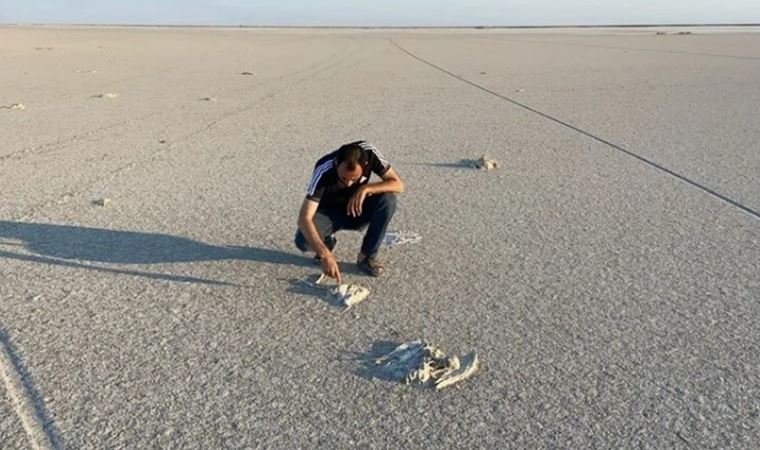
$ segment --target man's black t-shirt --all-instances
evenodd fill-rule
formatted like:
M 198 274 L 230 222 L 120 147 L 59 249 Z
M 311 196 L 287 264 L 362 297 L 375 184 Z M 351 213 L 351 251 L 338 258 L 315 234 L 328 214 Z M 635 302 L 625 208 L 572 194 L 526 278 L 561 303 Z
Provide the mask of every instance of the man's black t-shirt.
M 360 186 L 368 183 L 372 173 L 382 176 L 390 169 L 390 164 L 377 150 L 373 145 L 365 141 L 360 141 L 353 143 L 360 146 L 362 150 L 361 164 L 363 172 L 359 180 L 350 187 L 345 187 L 340 181 L 337 173 L 336 150 L 324 156 L 317 161 L 307 191 L 306 198 L 319 203 L 319 208 L 331 208 L 346 207 L 351 196 L 357 191 Z

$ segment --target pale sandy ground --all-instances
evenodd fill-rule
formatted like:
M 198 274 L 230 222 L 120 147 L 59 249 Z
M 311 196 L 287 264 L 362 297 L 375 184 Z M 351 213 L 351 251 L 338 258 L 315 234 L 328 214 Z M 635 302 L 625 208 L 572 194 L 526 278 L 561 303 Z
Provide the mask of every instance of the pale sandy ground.
M 0 104 L 24 103 L 26 110 L 0 109 L 0 342 L 10 356 L 0 369 L 21 382 L 0 384 L 0 448 L 23 448 L 33 442 L 68 448 L 374 447 L 587 448 L 754 448 L 760 445 L 760 91 L 760 35 L 753 30 L 697 30 L 690 36 L 654 36 L 654 30 L 402 31 L 0 27 Z M 345 315 L 289 280 L 317 272 L 291 245 L 296 215 L 315 158 L 338 145 L 359 138 L 374 141 L 408 183 L 391 228 L 419 232 L 424 241 L 384 252 L 389 276 L 376 281 L 360 276 L 351 264 L 360 236 L 341 234 L 338 251 L 347 277 L 374 289 L 369 301 Z M 357 360 L 386 344 L 424 337 L 451 352 L 479 351 L 485 368 L 466 384 L 437 394 L 366 376 Z M 458 164 L 487 152 L 503 164 L 499 171 L 484 174 Z M 104 196 L 113 200 L 104 208 L 91 203 Z M 657 169 L 623 150 L 662 166 Z

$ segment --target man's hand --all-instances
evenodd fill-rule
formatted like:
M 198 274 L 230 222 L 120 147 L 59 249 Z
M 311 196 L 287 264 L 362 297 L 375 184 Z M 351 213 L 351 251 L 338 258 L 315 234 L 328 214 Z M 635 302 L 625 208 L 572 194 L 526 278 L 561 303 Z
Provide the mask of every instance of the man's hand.
M 359 217 L 362 213 L 363 203 L 368 194 L 368 190 L 367 185 L 363 185 L 355 192 L 349 200 L 347 208 L 347 215 L 354 217 Z
M 321 265 L 323 273 L 332 278 L 336 279 L 338 283 L 341 283 L 341 276 L 338 264 L 331 252 L 321 255 Z

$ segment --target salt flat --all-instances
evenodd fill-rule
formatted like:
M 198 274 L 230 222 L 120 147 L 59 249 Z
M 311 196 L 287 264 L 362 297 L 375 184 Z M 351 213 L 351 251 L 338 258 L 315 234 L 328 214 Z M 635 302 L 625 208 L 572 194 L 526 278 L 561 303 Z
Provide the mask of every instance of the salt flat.
M 655 29 L 597 30 L 358 30 L 0 27 L 0 105 L 25 104 L 25 110 L 0 109 L 0 343 L 9 356 L 0 368 L 21 382 L 0 385 L 0 447 L 11 448 L 37 443 L 68 448 L 408 447 L 553 448 L 751 448 L 760 445 L 760 106 L 760 35 L 752 27 L 733 30 L 691 29 L 692 35 L 655 35 Z M 408 184 L 390 228 L 420 233 L 423 241 L 383 252 L 390 273 L 378 280 L 363 277 L 351 264 L 361 236 L 342 233 L 337 251 L 347 278 L 372 288 L 372 297 L 345 315 L 293 281 L 318 270 L 292 246 L 296 216 L 315 159 L 338 145 L 358 138 L 373 141 Z M 485 365 L 475 378 L 439 394 L 366 376 L 359 361 L 387 345 L 424 337 L 452 354 L 476 349 Z M 501 169 L 486 174 L 460 164 L 487 152 L 501 163 Z M 24 423 L 38 424 L 45 436 L 29 432 Z

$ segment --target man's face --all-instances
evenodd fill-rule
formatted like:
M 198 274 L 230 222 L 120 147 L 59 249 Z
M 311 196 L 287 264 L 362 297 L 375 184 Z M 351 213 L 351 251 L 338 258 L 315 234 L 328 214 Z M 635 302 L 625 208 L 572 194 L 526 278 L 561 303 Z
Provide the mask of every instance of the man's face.
M 347 162 L 343 162 L 338 165 L 337 169 L 338 177 L 341 183 L 348 187 L 349 187 L 356 183 L 361 177 L 363 172 L 361 166 L 356 166 L 353 171 L 349 170 Z

